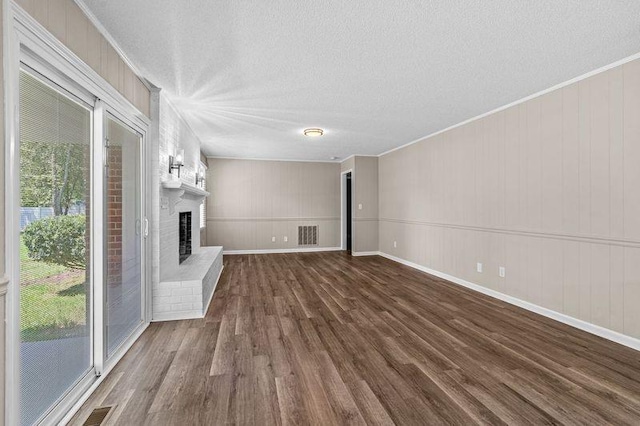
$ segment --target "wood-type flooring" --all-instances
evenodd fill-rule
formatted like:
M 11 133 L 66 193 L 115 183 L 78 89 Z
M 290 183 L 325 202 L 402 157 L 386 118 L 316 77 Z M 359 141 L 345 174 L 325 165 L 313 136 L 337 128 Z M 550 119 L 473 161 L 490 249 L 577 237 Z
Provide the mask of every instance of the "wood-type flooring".
M 224 256 L 225 268 L 205 319 L 152 323 L 72 420 L 72 424 L 82 424 L 94 407 L 113 405 L 109 424 L 134 425 L 299 425 L 370 424 L 374 425 L 503 424 L 640 424 L 640 353 L 378 256 L 354 258 L 343 252 Z

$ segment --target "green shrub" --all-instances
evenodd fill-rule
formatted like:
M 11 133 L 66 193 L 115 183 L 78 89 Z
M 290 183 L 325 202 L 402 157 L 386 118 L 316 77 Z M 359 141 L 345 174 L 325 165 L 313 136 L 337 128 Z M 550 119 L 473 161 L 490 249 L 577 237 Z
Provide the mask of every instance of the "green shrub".
M 27 248 L 29 257 L 33 260 L 57 264 L 76 269 L 84 269 L 86 264 L 85 249 L 85 231 L 86 227 L 84 215 L 61 215 L 52 217 L 41 219 L 30 224 L 24 229 L 23 234 L 24 243 Z

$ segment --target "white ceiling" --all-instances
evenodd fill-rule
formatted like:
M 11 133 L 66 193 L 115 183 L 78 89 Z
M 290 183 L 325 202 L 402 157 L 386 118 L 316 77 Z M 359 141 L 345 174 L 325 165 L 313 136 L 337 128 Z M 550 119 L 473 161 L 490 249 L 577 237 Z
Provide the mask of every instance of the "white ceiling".
M 188 0 L 82 0 L 146 78 L 164 90 L 203 142 L 203 150 L 207 155 L 254 158 L 327 160 L 334 155 L 343 158 L 353 154 L 376 155 L 598 68 L 640 51 L 640 1 L 634 0 L 322 0 L 226 1 Z M 306 127 L 322 127 L 327 133 L 321 138 L 304 138 L 301 131 Z

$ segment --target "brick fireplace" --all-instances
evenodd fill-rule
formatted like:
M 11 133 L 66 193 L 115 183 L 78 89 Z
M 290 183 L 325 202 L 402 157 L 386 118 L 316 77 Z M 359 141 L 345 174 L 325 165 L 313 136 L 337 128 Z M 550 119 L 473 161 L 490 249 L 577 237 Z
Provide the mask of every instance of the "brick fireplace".
M 202 318 L 207 311 L 223 267 L 223 247 L 201 247 L 200 242 L 199 221 L 200 205 L 208 193 L 200 188 L 183 182 L 171 180 L 163 182 L 160 203 L 160 252 L 161 268 L 160 281 L 153 289 L 153 321 L 162 321 L 183 319 Z

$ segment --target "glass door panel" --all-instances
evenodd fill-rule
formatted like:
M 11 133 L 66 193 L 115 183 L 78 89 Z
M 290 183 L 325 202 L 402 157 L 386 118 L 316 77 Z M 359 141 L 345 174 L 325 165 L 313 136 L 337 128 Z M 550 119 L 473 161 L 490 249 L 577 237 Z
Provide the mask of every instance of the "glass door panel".
M 106 319 L 105 317 L 107 358 L 110 358 L 117 349 L 142 322 L 142 264 L 141 249 L 142 245 L 141 206 L 141 138 L 139 134 L 115 119 L 109 116 L 106 121 L 107 143 L 105 202 L 106 246 L 105 250 L 106 262 L 105 266 L 106 280 Z
M 19 94 L 20 98 L 20 251 L 19 255 L 20 295 L 20 360 L 21 424 L 33 424 L 48 412 L 69 390 L 92 370 L 92 342 L 90 258 L 90 229 L 92 112 L 89 107 L 23 70 L 20 74 Z

